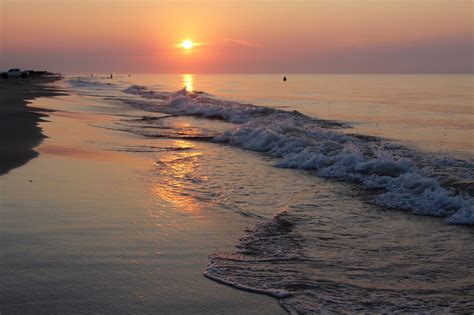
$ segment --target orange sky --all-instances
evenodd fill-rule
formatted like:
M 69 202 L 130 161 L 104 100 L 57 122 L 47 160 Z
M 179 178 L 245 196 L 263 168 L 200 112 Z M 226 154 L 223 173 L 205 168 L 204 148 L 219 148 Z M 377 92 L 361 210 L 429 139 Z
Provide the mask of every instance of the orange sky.
M 235 1 L 85 0 L 0 0 L 0 69 L 12 67 L 41 68 L 64 72 L 165 73 L 424 73 L 472 73 L 474 69 L 472 56 L 474 52 L 473 35 L 473 0 L 351 0 L 291 1 Z M 186 52 L 174 45 L 187 37 L 202 44 Z

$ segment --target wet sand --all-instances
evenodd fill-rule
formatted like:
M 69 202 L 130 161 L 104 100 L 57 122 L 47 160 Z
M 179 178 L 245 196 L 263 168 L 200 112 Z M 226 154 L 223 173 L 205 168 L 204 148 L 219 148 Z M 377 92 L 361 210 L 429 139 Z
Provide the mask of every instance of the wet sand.
M 169 158 L 173 161 L 185 154 L 217 151 L 218 146 L 168 139 L 150 139 L 112 129 L 123 120 L 140 117 L 142 113 L 122 103 L 83 96 L 70 91 L 67 96 L 41 97 L 32 101 L 31 106 L 45 109 L 40 115 L 48 114 L 46 123 L 41 116 L 37 118 L 38 141 L 46 137 L 37 147 L 19 147 L 39 152 L 38 157 L 0 177 L 0 284 L 0 314 L 54 313 L 169 314 L 285 314 L 275 298 L 232 289 L 209 280 L 202 275 L 208 265 L 208 255 L 218 250 L 231 251 L 246 227 L 255 226 L 255 219 L 225 211 L 214 205 L 203 206 L 195 200 L 183 195 L 172 182 L 165 181 L 156 161 Z M 193 170 L 192 159 L 178 159 L 173 165 L 177 178 Z M 141 152 L 140 149 L 154 147 L 155 152 Z M 64 80 L 56 83 L 64 87 Z M 183 151 L 184 145 L 190 149 Z M 41 93 L 54 93 L 50 90 Z
M 37 156 L 39 154 L 34 149 L 45 137 L 42 133 L 41 129 L 37 124 L 47 116 L 48 110 L 28 106 L 31 100 L 40 97 L 56 96 L 61 94 L 58 90 L 51 86 L 46 84 L 58 80 L 57 76 L 50 78 L 37 78 L 25 80 L 21 79 L 0 80 L 0 170 L 0 175 L 6 174 L 11 170 L 21 166 Z

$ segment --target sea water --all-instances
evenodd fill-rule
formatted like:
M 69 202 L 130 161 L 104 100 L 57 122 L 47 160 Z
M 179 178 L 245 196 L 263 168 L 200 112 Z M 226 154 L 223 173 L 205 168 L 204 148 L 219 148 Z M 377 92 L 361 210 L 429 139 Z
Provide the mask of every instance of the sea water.
M 288 80 L 284 82 L 281 75 L 139 75 L 121 77 L 121 83 L 139 84 L 163 91 L 175 91 L 184 87 L 191 91 L 203 91 L 227 100 L 298 111 L 309 116 L 323 119 L 338 120 L 350 123 L 353 132 L 383 137 L 432 152 L 438 152 L 464 158 L 472 158 L 474 152 L 473 131 L 474 126 L 473 113 L 473 98 L 474 76 L 470 75 L 287 75 Z
M 472 141 L 472 76 L 368 76 L 288 75 L 285 83 L 276 75 L 171 75 L 167 76 L 123 75 L 109 79 L 104 76 L 68 78 L 69 85 L 81 95 L 125 103 L 141 112 L 140 116 L 119 118 L 115 123 L 102 127 L 136 134 L 151 141 L 146 147 L 131 144 L 117 149 L 152 153 L 156 161 L 157 195 L 178 207 L 190 210 L 212 207 L 257 221 L 237 243 L 235 251 L 209 253 L 209 267 L 202 273 L 208 278 L 233 287 L 277 297 L 286 310 L 296 313 L 321 312 L 393 312 L 468 313 L 474 311 L 474 241 L 472 227 L 474 223 Z M 181 149 L 162 154 L 152 145 L 164 139 L 185 141 Z M 199 144 L 200 150 L 192 150 L 192 143 Z

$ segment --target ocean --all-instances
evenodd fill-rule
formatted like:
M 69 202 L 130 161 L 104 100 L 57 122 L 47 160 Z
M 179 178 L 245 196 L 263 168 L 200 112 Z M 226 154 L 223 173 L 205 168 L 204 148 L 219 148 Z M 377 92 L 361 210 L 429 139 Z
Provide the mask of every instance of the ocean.
M 474 311 L 474 221 L 473 75 L 287 75 L 286 83 L 277 75 L 139 75 L 117 75 L 69 76 L 66 80 L 68 87 L 83 97 L 125 104 L 137 110 L 135 115 L 116 115 L 113 122 L 96 128 L 124 132 L 148 139 L 147 145 L 132 143 L 108 149 L 146 154 L 156 161 L 151 176 L 155 183 L 154 193 L 157 198 L 183 211 L 191 212 L 209 208 L 237 215 L 252 224 L 241 237 L 234 250 L 209 252 L 209 264 L 203 275 L 211 280 L 240 289 L 269 295 L 279 299 L 281 306 L 291 313 L 352 313 L 356 312 L 423 313 L 469 313 Z
M 281 75 L 135 75 L 131 77 L 122 77 L 121 83 L 137 84 L 163 91 L 176 91 L 184 87 L 190 90 L 203 91 L 223 99 L 289 110 L 295 110 L 311 117 L 341 121 L 349 124 L 352 132 L 387 138 L 419 149 L 462 158 L 472 159 L 474 153 L 473 130 L 474 126 L 473 113 L 473 95 L 474 77 L 470 75 L 287 75 L 288 80 L 283 83 Z

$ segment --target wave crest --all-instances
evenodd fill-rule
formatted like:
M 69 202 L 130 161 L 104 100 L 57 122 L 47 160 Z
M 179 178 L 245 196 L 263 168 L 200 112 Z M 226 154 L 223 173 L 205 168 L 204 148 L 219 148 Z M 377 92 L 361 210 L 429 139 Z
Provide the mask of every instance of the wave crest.
M 295 111 L 289 111 L 217 99 L 201 93 L 190 93 L 184 89 L 174 93 L 164 92 L 155 92 L 140 86 L 132 86 L 124 91 L 148 99 L 161 101 L 153 105 L 143 106 L 143 103 L 131 101 L 131 104 L 146 110 L 159 111 L 174 115 L 188 115 L 222 120 L 238 124 L 238 126 L 215 137 L 214 141 L 268 154 L 279 159 L 277 167 L 306 169 L 313 170 L 320 176 L 359 183 L 367 189 L 382 191 L 372 199 L 377 204 L 384 207 L 406 210 L 416 214 L 447 217 L 447 223 L 474 225 L 473 197 L 469 195 L 464 196 L 448 185 L 440 185 L 439 174 L 432 170 L 445 164 L 450 165 L 442 176 L 451 176 L 455 172 L 451 166 L 456 164 L 456 170 L 460 175 L 456 182 L 467 174 L 472 178 L 473 164 L 468 162 L 419 154 L 400 145 L 372 137 L 349 135 L 337 130 L 348 126 L 339 122 L 333 122 L 312 118 Z

